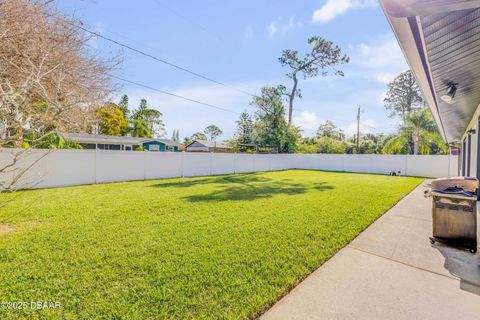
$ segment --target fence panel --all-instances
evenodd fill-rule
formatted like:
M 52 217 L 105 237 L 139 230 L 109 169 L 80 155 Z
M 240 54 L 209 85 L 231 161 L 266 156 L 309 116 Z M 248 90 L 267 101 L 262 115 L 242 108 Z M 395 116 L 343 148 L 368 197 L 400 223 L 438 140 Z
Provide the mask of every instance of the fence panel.
M 372 155 L 371 162 L 372 160 L 371 167 L 371 173 L 380 174 L 388 174 L 394 171 L 396 174 L 405 175 L 406 173 L 406 155 Z
M 270 163 L 270 170 L 273 171 L 284 170 L 294 168 L 296 163 L 292 160 L 294 159 L 291 154 L 272 154 L 269 159 Z
M 459 158 L 458 156 L 450 156 L 449 163 L 449 176 L 451 177 L 455 177 L 460 175 L 458 171 L 459 167 L 459 162 L 458 164 Z
M 145 179 L 153 179 L 166 178 L 181 177 L 183 173 L 183 153 L 163 152 L 145 152 Z
M 255 170 L 255 155 L 251 154 L 236 154 L 234 155 L 235 159 L 235 173 L 247 173 L 254 172 Z
M 1 172 L 0 173 L 0 184 L 6 187 L 10 185 L 11 184 L 14 177 L 14 167 L 10 167 L 14 165 L 14 153 L 19 151 L 14 149 L 9 150 L 5 149 L 4 150 L 0 150 L 1 151 L 0 156 L 0 168 L 2 168 Z
M 106 150 L 97 150 L 95 163 L 96 165 L 96 183 L 114 182 L 138 180 L 145 180 L 145 170 L 146 166 L 145 161 L 146 158 L 143 152 L 130 152 Z
M 313 161 L 313 165 L 312 169 L 317 170 L 338 171 L 340 172 L 345 170 L 344 163 L 344 156 L 346 155 L 340 154 L 315 154 L 312 159 Z M 302 169 L 302 167 L 299 168 Z
M 407 157 L 407 167 L 406 174 L 410 176 L 433 177 L 437 177 L 448 176 L 450 169 L 449 156 L 434 155 L 427 156 L 415 155 L 411 155 Z
M 403 175 L 431 177 L 440 177 L 457 176 L 458 157 L 446 155 L 427 156 L 397 155 L 355 155 L 333 154 L 273 154 L 269 155 L 253 154 L 174 153 L 132 152 L 100 150 L 58 150 L 54 151 L 36 150 L 29 150 L 17 162 L 13 172 L 2 173 L 0 177 L 2 181 L 10 179 L 23 170 L 28 169 L 16 184 L 16 188 L 39 188 L 78 185 L 83 184 L 190 176 L 204 176 L 220 174 L 243 173 L 291 169 L 303 169 L 348 172 L 387 174 L 394 171 Z M 12 161 L 12 155 L 20 150 L 3 148 L 0 152 L 0 165 L 4 165 Z
M 235 163 L 234 154 L 229 154 L 213 153 L 215 154 L 211 154 L 212 159 L 211 157 L 212 162 L 211 165 L 212 171 L 212 175 L 229 174 L 235 173 Z
M 373 171 L 372 165 L 374 155 L 369 155 L 361 154 L 357 155 L 353 154 L 351 155 L 343 155 L 343 171 L 361 173 L 372 173 Z
M 188 177 L 189 176 L 207 176 L 212 174 L 211 157 L 212 159 L 211 153 L 190 153 L 186 152 L 183 156 L 183 175 Z
M 20 177 L 15 184 L 15 188 L 22 189 L 43 188 L 63 186 L 69 186 L 95 183 L 95 170 L 94 163 L 95 152 L 90 150 L 86 151 L 80 150 L 61 150 L 55 151 L 33 150 L 29 150 L 21 156 L 15 166 L 15 170 L 12 175 Z
M 255 154 L 254 157 L 254 170 L 255 172 L 259 172 L 270 171 L 270 167 L 271 155 L 265 154 L 266 155 L 260 154 Z

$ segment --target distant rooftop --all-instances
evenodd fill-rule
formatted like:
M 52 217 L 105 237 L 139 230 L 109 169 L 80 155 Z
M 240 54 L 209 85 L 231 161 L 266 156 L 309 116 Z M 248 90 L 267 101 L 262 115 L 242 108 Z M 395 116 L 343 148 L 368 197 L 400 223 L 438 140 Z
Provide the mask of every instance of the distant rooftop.
M 157 141 L 165 144 L 171 146 L 179 146 L 178 142 L 168 139 L 147 138 L 143 137 L 116 136 L 105 135 L 101 135 L 82 133 L 65 133 L 61 135 L 67 140 L 74 141 L 80 143 L 88 143 L 111 144 L 126 144 L 139 145 L 146 142 L 153 141 Z
M 211 148 L 229 148 L 229 146 L 227 142 L 223 141 L 217 141 L 199 140 L 195 140 L 190 144 L 192 144 L 195 142 L 199 143 L 206 147 Z

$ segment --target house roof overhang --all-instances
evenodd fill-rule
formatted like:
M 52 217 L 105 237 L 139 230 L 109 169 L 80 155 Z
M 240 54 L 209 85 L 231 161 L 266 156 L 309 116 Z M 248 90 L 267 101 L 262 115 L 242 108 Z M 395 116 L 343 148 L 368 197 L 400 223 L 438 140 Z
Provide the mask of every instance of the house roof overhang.
M 480 0 L 380 0 L 381 5 L 411 69 L 415 75 L 422 92 L 443 137 L 446 142 L 457 142 L 464 133 L 480 102 Z M 455 98 L 455 104 L 451 105 L 444 102 L 440 98 L 447 90 L 450 83 L 458 83 L 458 88 Z
M 81 133 L 65 133 L 61 135 L 65 138 L 65 139 L 75 141 L 78 143 L 84 143 L 91 144 L 89 143 L 98 144 L 115 144 L 136 145 L 140 145 L 145 143 L 154 142 L 159 142 L 164 144 L 168 146 L 179 146 L 178 142 L 164 139 L 146 138 L 135 137 L 119 136 L 100 135 Z

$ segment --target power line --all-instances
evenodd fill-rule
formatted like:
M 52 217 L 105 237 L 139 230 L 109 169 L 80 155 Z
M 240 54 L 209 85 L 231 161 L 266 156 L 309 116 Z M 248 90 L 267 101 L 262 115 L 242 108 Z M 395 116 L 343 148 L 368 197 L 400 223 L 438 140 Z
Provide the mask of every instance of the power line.
M 135 85 L 141 87 L 154 91 L 167 95 L 182 99 L 188 101 L 192 102 L 205 106 L 219 110 L 235 114 L 241 114 L 237 112 L 226 108 L 203 102 L 193 99 L 176 94 L 166 91 L 162 90 L 140 83 L 112 75 L 110 75 L 111 77 L 121 81 Z
M 186 68 L 157 57 L 141 50 L 120 42 L 111 38 L 105 36 L 97 32 L 88 29 L 80 25 L 73 23 L 69 23 L 72 25 L 88 33 L 124 48 L 134 52 L 162 63 L 177 69 L 193 75 L 197 77 L 211 82 L 220 85 L 224 86 L 231 89 L 253 97 L 255 97 L 255 95 L 246 91 L 226 84 L 188 69 Z

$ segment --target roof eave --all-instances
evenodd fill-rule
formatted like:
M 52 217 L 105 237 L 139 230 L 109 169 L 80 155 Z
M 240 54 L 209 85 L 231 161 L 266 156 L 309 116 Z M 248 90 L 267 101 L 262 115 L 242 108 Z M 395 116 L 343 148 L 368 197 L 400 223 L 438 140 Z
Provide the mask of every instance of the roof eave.
M 425 48 L 422 32 L 418 22 L 417 17 L 409 17 L 395 16 L 391 15 L 388 8 L 397 1 L 387 0 L 380 0 L 380 3 L 390 25 L 403 53 L 410 68 L 415 76 L 426 102 L 439 129 L 441 135 L 445 142 L 449 142 L 445 133 L 445 129 L 439 111 L 437 97 L 436 97 Z M 412 0 L 407 1 L 412 2 Z
M 417 0 L 380 0 L 381 5 L 387 15 L 391 17 L 402 18 L 437 14 L 450 11 L 472 9 L 480 7 L 480 0 L 437 0 L 433 1 Z

